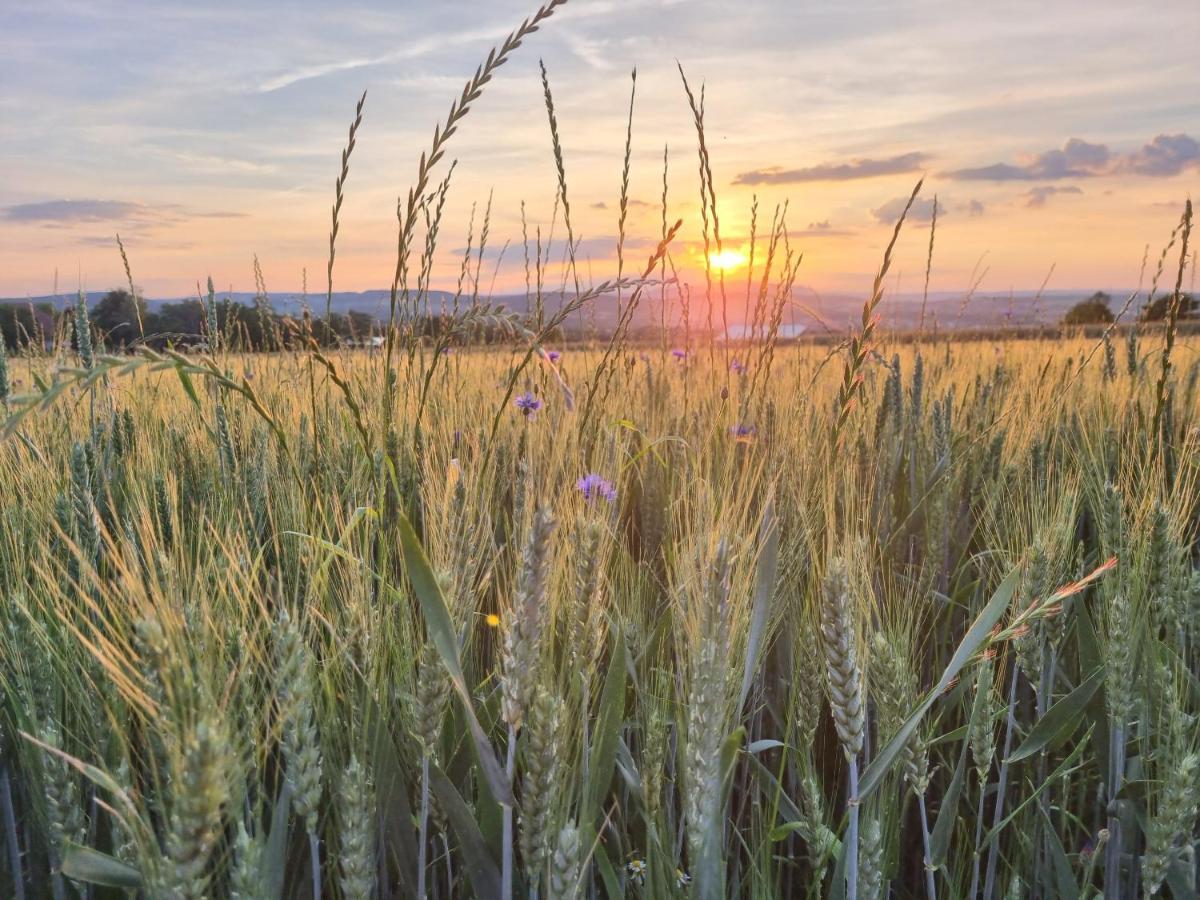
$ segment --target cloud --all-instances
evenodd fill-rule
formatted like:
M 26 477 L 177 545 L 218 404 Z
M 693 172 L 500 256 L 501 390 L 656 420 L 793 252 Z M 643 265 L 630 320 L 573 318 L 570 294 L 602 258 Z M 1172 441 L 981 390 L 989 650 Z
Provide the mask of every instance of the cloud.
M 736 177 L 733 183 L 741 185 L 782 184 L 822 181 L 846 181 L 913 172 L 919 170 L 929 155 L 919 152 L 911 152 L 883 159 L 859 159 L 849 163 L 828 163 L 800 169 L 782 169 L 777 166 L 743 172 Z
M 76 235 L 82 226 L 106 224 L 127 238 L 134 235 L 144 237 L 155 235 L 157 242 L 164 229 L 194 219 L 221 219 L 244 218 L 248 214 L 231 211 L 195 211 L 178 204 L 149 205 L 130 201 L 91 199 L 61 199 L 13 205 L 0 209 L 0 220 L 48 229 L 69 230 Z M 81 244 L 112 245 L 114 237 L 110 235 L 77 236 L 76 240 Z
M 1125 168 L 1138 174 L 1156 177 L 1168 177 L 1176 175 L 1200 163 L 1200 142 L 1184 134 L 1168 135 L 1159 134 L 1139 151 L 1126 157 L 1123 162 Z
M 63 223 L 117 221 L 143 217 L 153 213 L 152 209 L 141 204 L 121 201 L 87 199 L 81 200 L 64 199 L 6 206 L 2 212 L 3 218 L 11 221 L 31 223 Z
M 399 49 L 374 56 L 302 65 L 276 74 L 261 81 L 254 89 L 260 93 L 269 93 L 286 88 L 298 83 L 345 71 L 414 59 L 436 52 L 482 41 L 501 39 L 506 32 L 499 29 L 478 29 L 461 31 L 418 40 L 411 40 Z
M 898 220 L 908 201 L 909 197 L 905 196 L 892 199 L 876 209 L 872 210 L 872 214 L 878 222 L 885 224 L 893 224 Z M 935 199 L 918 198 L 913 203 L 906 220 L 913 222 L 928 222 L 932 219 Z M 945 207 L 939 203 L 938 207 L 939 215 L 945 215 Z
M 1046 181 L 1083 178 L 1127 172 L 1152 177 L 1171 177 L 1200 164 L 1200 142 L 1184 134 L 1168 135 L 1160 134 L 1136 152 L 1125 154 L 1113 153 L 1105 144 L 1095 144 L 1076 138 L 1069 139 L 1062 149 L 1048 150 L 1017 164 L 997 163 L 982 167 L 961 169 L 948 172 L 946 176 L 957 180 L 980 181 Z
M 830 220 L 810 222 L 806 228 L 797 232 L 790 232 L 792 237 L 838 237 L 853 236 L 857 232 L 836 228 L 831 224 Z
M 1082 190 L 1076 186 L 1059 187 L 1055 186 L 1039 186 L 1032 188 L 1023 195 L 1026 199 L 1025 207 L 1030 208 L 1040 208 L 1045 206 L 1048 197 L 1058 194 L 1083 194 Z
M 630 197 L 627 201 L 628 208 L 658 208 L 659 204 L 649 202 Z M 598 201 L 590 204 L 590 208 L 598 210 L 607 210 L 611 207 L 606 201 Z
M 966 212 L 969 216 L 974 217 L 982 216 L 986 210 L 985 204 L 977 199 L 973 198 L 964 205 L 958 208 L 962 211 Z

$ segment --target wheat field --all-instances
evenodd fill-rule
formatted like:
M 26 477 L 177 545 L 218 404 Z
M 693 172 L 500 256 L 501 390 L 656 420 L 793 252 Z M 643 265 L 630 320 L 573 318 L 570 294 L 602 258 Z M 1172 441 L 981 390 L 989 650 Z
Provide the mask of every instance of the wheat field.
M 306 315 L 272 353 L 248 353 L 206 298 L 205 349 L 112 351 L 90 325 L 82 297 L 48 349 L 0 350 L 0 821 L 0 892 L 9 897 L 281 898 L 918 897 L 1196 897 L 1200 780 L 1200 339 L 1180 335 L 1177 318 L 1192 223 L 1188 206 L 1141 298 L 1174 297 L 1166 324 L 1028 339 L 889 334 L 878 322 L 891 245 L 857 325 L 843 338 L 784 346 L 776 336 L 795 268 L 783 225 L 760 239 L 761 288 L 745 288 L 761 330 L 737 345 L 710 339 L 725 282 L 691 293 L 693 332 L 634 342 L 627 329 L 637 305 L 689 303 L 673 276 L 667 211 L 654 251 L 561 307 L 518 315 L 473 295 L 425 334 L 420 320 L 444 147 L 495 71 L 562 2 L 555 0 L 490 55 L 438 129 L 400 213 L 398 262 L 384 344 L 372 352 L 320 340 L 320 319 Z M 561 325 L 619 291 L 620 318 L 612 338 L 562 345 Z M 694 101 L 707 238 L 718 226 L 700 105 Z M 331 295 L 340 205 L 356 136 L 353 127 L 336 186 L 328 257 Z M 564 216 L 568 190 L 546 85 Z

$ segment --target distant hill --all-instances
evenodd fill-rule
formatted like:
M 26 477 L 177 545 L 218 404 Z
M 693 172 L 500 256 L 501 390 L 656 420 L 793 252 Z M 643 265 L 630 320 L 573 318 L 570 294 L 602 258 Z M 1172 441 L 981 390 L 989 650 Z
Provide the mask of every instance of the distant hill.
M 965 304 L 962 292 L 931 292 L 925 310 L 925 327 L 949 330 L 1058 323 L 1069 308 L 1095 291 L 1088 289 L 1046 291 L 1039 297 L 1035 291 L 1020 291 L 1009 294 L 978 293 Z M 805 285 L 795 287 L 783 322 L 803 326 L 810 332 L 844 331 L 858 320 L 864 298 L 860 295 L 823 293 Z M 916 330 L 921 320 L 922 296 L 913 292 L 885 296 L 880 311 L 884 327 L 899 330 Z M 387 318 L 390 294 L 388 289 L 333 293 L 332 310 L 342 315 L 354 309 L 382 321 Z M 584 327 L 607 331 L 617 323 L 617 308 L 614 295 L 598 299 L 566 323 L 569 328 Z M 634 320 L 634 327 L 652 327 L 660 323 L 659 292 L 653 289 L 646 294 Z M 269 297 L 273 309 L 280 314 L 299 315 L 306 301 L 302 293 L 273 293 Z M 728 289 L 729 324 L 744 322 L 744 288 Z M 524 293 L 494 296 L 492 300 L 523 315 L 532 307 Z M 73 301 L 71 295 L 0 299 L 0 303 L 49 303 L 59 308 Z M 454 294 L 447 291 L 431 291 L 428 300 L 430 312 L 453 308 Z M 703 328 L 707 317 L 702 297 L 694 293 L 691 303 L 692 327 Z M 552 290 L 542 296 L 547 312 L 556 312 L 572 295 Z M 325 295 L 309 293 L 306 303 L 316 316 L 324 313 Z M 252 304 L 257 296 L 250 291 L 218 294 L 243 304 Z M 146 303 L 153 311 L 168 303 L 196 299 L 192 297 L 149 298 Z M 1114 313 L 1129 295 L 1128 290 L 1104 288 L 1113 297 Z M 108 292 L 95 291 L 85 294 L 92 307 Z M 678 324 L 678 302 L 674 302 L 670 311 L 673 324 Z M 1134 316 L 1145 298 L 1140 298 L 1126 318 Z M 714 309 L 714 323 L 719 327 L 719 311 Z M 469 298 L 463 298 L 460 304 L 469 305 Z

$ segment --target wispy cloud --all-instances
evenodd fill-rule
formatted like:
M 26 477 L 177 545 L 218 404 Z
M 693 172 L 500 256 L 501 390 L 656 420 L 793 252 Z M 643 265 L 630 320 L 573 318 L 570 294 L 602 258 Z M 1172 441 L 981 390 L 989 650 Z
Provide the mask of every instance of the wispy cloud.
M 958 180 L 983 181 L 1046 181 L 1083 178 L 1127 172 L 1152 177 L 1170 177 L 1200 165 L 1200 143 L 1185 134 L 1168 135 L 1160 134 L 1136 152 L 1126 154 L 1114 153 L 1107 145 L 1092 143 L 1076 138 L 1069 139 L 1062 148 L 1043 152 L 1019 163 L 997 163 L 981 167 L 949 171 L 945 176 Z
M 63 199 L 21 204 L 5 207 L 0 213 L 5 220 L 27 223 L 90 223 L 151 217 L 155 214 L 153 208 L 131 202 L 93 199 Z
M 914 172 L 919 170 L 928 158 L 927 153 L 911 152 L 882 159 L 860 159 L 847 163 L 827 163 L 806 168 L 790 169 L 771 167 L 742 172 L 734 179 L 734 184 L 745 185 L 770 185 L 826 181 L 847 181 Z
M 13 205 L 0 208 L 0 220 L 25 225 L 38 225 L 45 228 L 64 229 L 80 226 L 106 223 L 126 234 L 145 235 L 191 219 L 228 219 L 245 217 L 246 213 L 231 211 L 195 211 L 178 204 L 151 205 L 129 201 L 97 199 L 58 199 Z M 81 243 L 112 243 L 113 236 L 79 237 Z
M 1032 187 L 1023 195 L 1026 199 L 1025 206 L 1029 208 L 1040 208 L 1045 206 L 1048 198 L 1057 194 L 1083 194 L 1082 190 L 1076 186 L 1043 186 Z
M 877 221 L 884 224 L 894 224 L 903 212 L 908 201 L 909 197 L 897 197 L 872 210 L 872 214 Z M 934 207 L 934 199 L 917 198 L 913 203 L 907 217 L 907 221 L 920 222 L 928 222 L 932 219 Z M 939 203 L 938 210 L 940 215 L 945 215 L 945 207 Z
M 453 47 L 503 38 L 508 32 L 502 28 L 457 31 L 419 40 L 410 41 L 397 50 L 373 56 L 328 62 L 310 63 L 297 66 L 262 80 L 255 89 L 260 93 L 271 93 L 298 83 L 341 72 L 413 59 Z
M 796 233 L 798 236 L 817 237 L 838 237 L 851 236 L 856 233 L 850 230 L 834 228 L 829 219 L 825 220 L 810 222 L 806 228 Z

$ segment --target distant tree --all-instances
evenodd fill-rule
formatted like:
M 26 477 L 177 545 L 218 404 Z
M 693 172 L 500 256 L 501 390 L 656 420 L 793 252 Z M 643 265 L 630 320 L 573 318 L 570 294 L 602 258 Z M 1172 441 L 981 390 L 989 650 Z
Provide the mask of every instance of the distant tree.
M 192 299 L 173 303 L 165 303 L 154 313 L 150 315 L 146 323 L 147 338 L 155 345 L 162 345 L 168 343 L 187 343 L 199 339 L 204 311 L 200 301 Z
M 107 344 L 116 347 L 133 344 L 140 336 L 138 321 L 140 315 L 144 322 L 146 312 L 144 300 L 133 295 L 125 289 L 116 289 L 108 292 L 89 313 L 93 327 L 104 337 Z
M 1142 309 L 1141 318 L 1144 322 L 1162 321 L 1166 319 L 1173 297 L 1173 293 L 1167 293 L 1156 298 Z M 1180 318 L 1185 318 L 1200 314 L 1200 301 L 1187 294 L 1183 294 L 1180 298 L 1179 314 Z
M 0 304 L 0 336 L 9 350 L 16 350 L 53 338 L 54 328 L 54 310 L 52 304 L 42 303 L 35 305 L 29 304 L 7 304 Z
M 1105 324 L 1113 322 L 1114 316 L 1110 308 L 1111 298 L 1106 292 L 1098 291 L 1089 298 L 1076 304 L 1066 314 L 1063 319 L 1063 324 L 1070 325 Z

